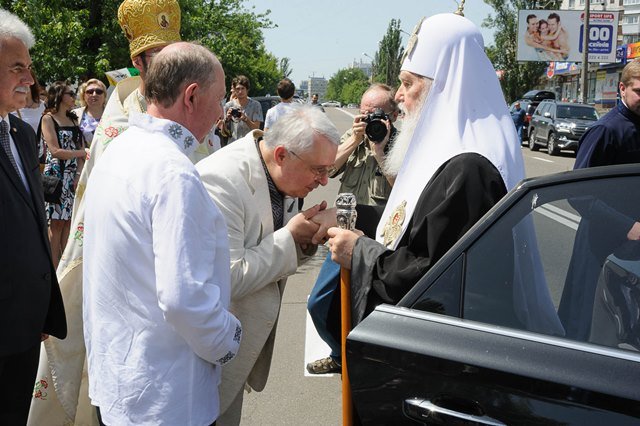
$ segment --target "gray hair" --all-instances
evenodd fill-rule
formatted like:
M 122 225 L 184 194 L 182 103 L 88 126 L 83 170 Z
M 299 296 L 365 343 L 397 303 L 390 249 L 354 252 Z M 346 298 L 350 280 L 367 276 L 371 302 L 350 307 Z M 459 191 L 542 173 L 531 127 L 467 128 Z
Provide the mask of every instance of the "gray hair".
M 32 48 L 35 43 L 35 39 L 30 28 L 19 18 L 17 16 L 6 10 L 0 8 L 0 47 L 1 47 L 4 39 L 12 38 L 16 38 L 22 41 L 28 49 Z
M 215 82 L 215 71 L 217 66 L 221 66 L 214 54 L 204 46 L 194 43 L 179 42 L 171 45 L 153 58 L 146 75 L 145 82 L 145 97 L 148 102 L 157 104 L 167 108 L 174 104 L 185 86 L 194 82 L 204 88 L 210 87 Z
M 337 129 L 321 110 L 316 107 L 308 105 L 296 107 L 292 110 L 277 120 L 273 126 L 266 131 L 264 138 L 267 147 L 273 149 L 279 146 L 283 146 L 289 151 L 293 150 L 298 153 L 306 152 L 312 149 L 314 137 L 319 134 L 330 140 L 333 144 L 338 145 L 339 138 L 340 136 Z

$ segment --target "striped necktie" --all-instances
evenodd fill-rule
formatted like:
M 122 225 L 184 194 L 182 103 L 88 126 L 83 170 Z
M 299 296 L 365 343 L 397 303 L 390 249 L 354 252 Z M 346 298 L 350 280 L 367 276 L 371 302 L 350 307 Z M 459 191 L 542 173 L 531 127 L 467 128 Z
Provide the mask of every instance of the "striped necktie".
M 5 120 L 0 120 L 0 144 L 6 153 L 18 176 L 21 177 L 17 164 L 11 150 L 10 143 L 9 131 L 9 127 Z

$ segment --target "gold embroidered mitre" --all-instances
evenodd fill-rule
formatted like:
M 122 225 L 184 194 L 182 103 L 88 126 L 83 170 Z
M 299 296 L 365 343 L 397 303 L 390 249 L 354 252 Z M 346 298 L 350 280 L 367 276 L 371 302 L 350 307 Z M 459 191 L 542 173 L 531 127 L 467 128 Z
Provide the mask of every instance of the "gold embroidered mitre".
M 118 8 L 118 21 L 130 44 L 130 53 L 132 58 L 149 49 L 156 47 L 161 47 L 174 42 L 180 41 L 180 24 L 181 12 L 177 0 L 124 0 Z

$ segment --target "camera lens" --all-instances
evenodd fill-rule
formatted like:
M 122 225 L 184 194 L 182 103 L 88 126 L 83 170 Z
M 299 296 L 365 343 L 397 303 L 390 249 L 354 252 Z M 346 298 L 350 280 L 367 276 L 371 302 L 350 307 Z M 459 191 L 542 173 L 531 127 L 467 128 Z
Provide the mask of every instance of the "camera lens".
M 378 143 L 382 142 L 384 140 L 387 133 L 387 128 L 385 124 L 379 119 L 375 119 L 370 121 L 367 125 L 365 129 L 365 133 L 368 138 L 371 142 Z

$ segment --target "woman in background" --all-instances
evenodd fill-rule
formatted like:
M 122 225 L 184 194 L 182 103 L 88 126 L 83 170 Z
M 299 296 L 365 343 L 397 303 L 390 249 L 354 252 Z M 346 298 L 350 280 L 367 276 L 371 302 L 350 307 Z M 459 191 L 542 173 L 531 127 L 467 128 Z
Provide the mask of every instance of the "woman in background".
M 55 176 L 63 180 L 62 193 L 59 204 L 45 202 L 46 214 L 49 223 L 49 235 L 54 266 L 57 267 L 69 234 L 73 204 L 75 195 L 75 188 L 86 153 L 80 130 L 75 116 L 71 111 L 75 106 L 75 93 L 70 86 L 63 82 L 55 82 L 49 87 L 46 109 L 42 119 L 41 127 L 42 137 L 46 144 L 47 150 L 44 173 L 46 175 Z
M 103 113 L 106 103 L 106 87 L 104 83 L 98 79 L 92 78 L 81 85 L 79 92 L 79 98 L 81 107 L 73 110 L 73 113 L 78 117 L 80 130 L 81 130 L 86 142 L 90 145 L 97 126 Z

